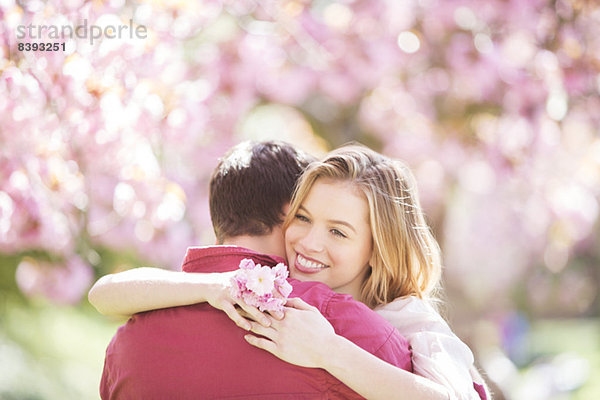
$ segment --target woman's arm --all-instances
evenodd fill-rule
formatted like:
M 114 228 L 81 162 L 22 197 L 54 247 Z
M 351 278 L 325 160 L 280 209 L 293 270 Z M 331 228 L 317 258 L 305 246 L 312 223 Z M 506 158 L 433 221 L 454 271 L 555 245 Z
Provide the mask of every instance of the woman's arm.
M 237 325 L 246 330 L 250 328 L 249 322 L 243 317 L 235 306 L 239 305 L 252 318 L 265 324 L 270 324 L 269 320 L 259 310 L 233 298 L 230 293 L 230 278 L 234 272 L 216 273 L 190 273 L 146 267 L 133 269 L 113 274 L 106 275 L 98 280 L 89 291 L 88 298 L 91 304 L 101 313 L 105 315 L 128 316 L 140 312 L 163 308 L 207 302 L 216 308 L 223 310 Z
M 399 368 L 384 361 L 364 350 L 342 336 L 336 335 L 330 346 L 330 354 L 323 367 L 330 373 L 365 398 L 374 399 L 450 399 L 449 394 L 443 387 L 429 380 Z
M 91 304 L 101 313 L 107 315 L 130 315 L 139 312 L 169 307 L 193 304 L 207 301 L 211 296 L 210 292 L 216 292 L 220 286 L 224 286 L 223 277 L 218 274 L 195 274 L 148 267 L 144 268 L 137 268 L 101 277 L 93 286 L 89 292 L 88 297 Z
M 268 351 L 285 361 L 305 367 L 323 368 L 362 396 L 371 399 L 449 399 L 449 394 L 442 386 L 416 375 L 387 363 L 359 347 L 347 339 L 334 333 L 333 328 L 317 309 L 296 298 L 287 301 L 294 308 L 286 308 L 284 320 L 272 320 L 269 328 L 256 323 L 251 323 L 253 332 L 266 337 L 262 338 L 251 335 L 244 336 L 250 344 Z

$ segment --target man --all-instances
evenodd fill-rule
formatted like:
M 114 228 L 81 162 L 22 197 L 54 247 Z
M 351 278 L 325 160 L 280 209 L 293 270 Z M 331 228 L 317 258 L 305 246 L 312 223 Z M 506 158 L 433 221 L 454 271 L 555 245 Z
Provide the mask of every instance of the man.
M 116 333 L 107 350 L 100 390 L 102 399 L 149 398 L 239 398 L 250 399 L 278 398 L 361 398 L 355 392 L 323 370 L 299 367 L 277 359 L 269 353 L 251 346 L 242 338 L 247 332 L 234 324 L 225 313 L 205 303 L 169 308 L 136 314 Z M 285 253 L 281 226 L 296 180 L 308 162 L 307 158 L 287 144 L 273 142 L 247 143 L 236 146 L 223 157 L 212 176 L 210 186 L 210 208 L 213 225 L 219 246 L 189 248 L 183 263 L 183 271 L 191 273 L 223 272 L 235 270 L 242 259 L 250 258 L 257 264 L 273 266 L 283 261 Z M 348 296 L 335 293 L 322 283 L 291 280 L 294 289 L 291 297 L 299 297 L 320 310 L 337 332 L 382 359 L 401 368 L 413 371 L 407 342 L 392 326 L 361 303 L 354 301 Z

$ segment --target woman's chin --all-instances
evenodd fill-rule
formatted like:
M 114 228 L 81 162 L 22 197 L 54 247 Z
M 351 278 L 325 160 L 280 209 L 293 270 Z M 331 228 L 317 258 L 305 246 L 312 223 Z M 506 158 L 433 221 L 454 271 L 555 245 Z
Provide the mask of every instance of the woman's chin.
M 290 278 L 295 279 L 301 281 L 305 281 L 310 280 L 305 276 L 304 276 L 300 273 L 298 271 L 294 270 L 291 269 L 289 275 Z

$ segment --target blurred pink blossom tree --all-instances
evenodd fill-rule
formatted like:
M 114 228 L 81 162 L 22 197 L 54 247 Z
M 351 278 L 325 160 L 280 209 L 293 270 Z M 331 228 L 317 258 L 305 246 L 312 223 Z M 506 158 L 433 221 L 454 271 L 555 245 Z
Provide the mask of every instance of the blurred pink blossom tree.
M 212 241 L 206 198 L 208 179 L 219 155 L 243 138 L 283 138 L 318 151 L 357 139 L 387 154 L 407 160 L 418 177 L 423 203 L 444 249 L 447 286 L 483 309 L 508 306 L 508 290 L 534 271 L 562 273 L 571 258 L 589 252 L 598 237 L 597 225 L 600 182 L 600 7 L 596 2 L 580 0 L 478 1 L 474 0 L 220 1 L 27 1 L 1 0 L 0 11 L 0 253 L 28 255 L 18 266 L 16 281 L 25 294 L 43 294 L 59 301 L 74 302 L 82 297 L 103 261 L 98 249 L 133 253 L 146 261 L 176 269 L 187 246 Z M 147 28 L 147 38 L 64 38 L 65 51 L 18 51 L 18 44 L 37 40 L 16 38 L 18 26 L 77 26 L 85 22 L 102 27 L 132 24 Z M 596 288 L 586 274 L 573 276 L 573 285 L 587 287 L 588 298 L 574 311 L 583 312 L 593 303 Z M 56 288 L 69 279 L 74 282 L 67 294 Z M 42 251 L 50 261 L 30 257 Z

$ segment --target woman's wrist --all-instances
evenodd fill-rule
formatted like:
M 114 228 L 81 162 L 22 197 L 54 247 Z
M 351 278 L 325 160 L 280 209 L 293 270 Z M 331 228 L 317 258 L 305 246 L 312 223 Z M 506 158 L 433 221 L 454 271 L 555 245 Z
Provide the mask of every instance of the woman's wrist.
M 230 281 L 235 271 L 230 272 L 199 274 L 193 274 L 198 276 L 194 280 L 194 289 L 197 293 L 201 293 L 202 297 L 201 302 L 210 302 L 214 307 L 214 303 L 230 296 L 230 288 L 231 284 Z
M 353 346 L 355 346 L 349 339 L 335 333 L 322 342 L 322 347 L 323 351 L 319 352 L 316 362 L 319 368 L 325 369 L 333 375 L 342 369 L 347 368 L 349 359 L 346 356 Z
M 225 289 L 225 283 L 223 274 L 215 273 L 190 273 L 190 278 L 186 280 L 192 293 L 196 296 L 196 302 L 208 302 L 210 303 L 216 300 L 222 294 Z

